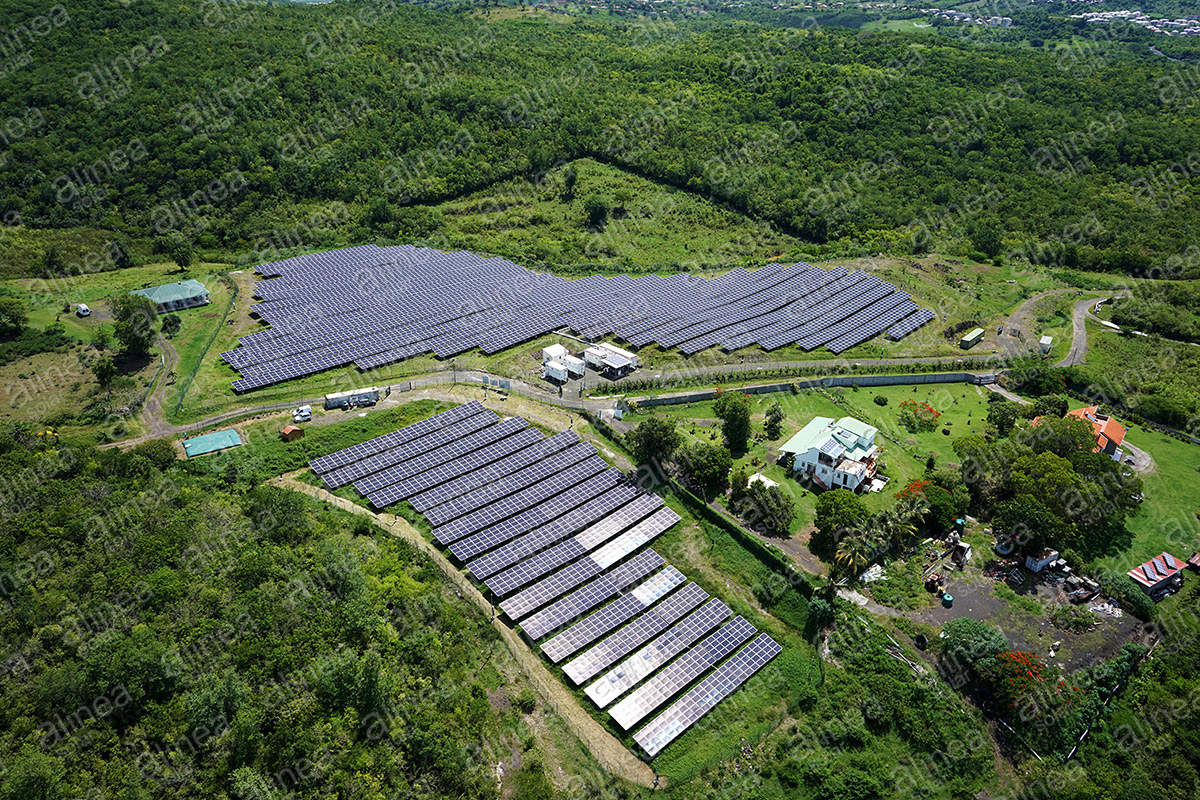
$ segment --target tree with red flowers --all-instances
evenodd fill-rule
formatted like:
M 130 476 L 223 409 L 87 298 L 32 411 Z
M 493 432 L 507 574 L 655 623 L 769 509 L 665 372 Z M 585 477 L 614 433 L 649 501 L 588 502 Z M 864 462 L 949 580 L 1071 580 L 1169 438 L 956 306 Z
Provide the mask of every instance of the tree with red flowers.
M 900 403 L 898 418 L 901 424 L 911 433 L 932 431 L 936 429 L 941 412 L 927 403 L 910 398 Z

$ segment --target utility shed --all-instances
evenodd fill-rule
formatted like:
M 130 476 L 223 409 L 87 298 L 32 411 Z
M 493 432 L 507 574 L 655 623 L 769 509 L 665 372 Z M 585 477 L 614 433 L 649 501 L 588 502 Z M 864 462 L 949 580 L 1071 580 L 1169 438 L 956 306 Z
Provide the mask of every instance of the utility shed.
M 569 379 L 567 366 L 557 361 L 550 361 L 545 364 L 545 376 L 561 382 Z
M 1039 341 L 1039 349 L 1041 354 L 1048 354 L 1052 348 L 1053 342 L 1053 337 L 1047 335 L 1042 337 Z
M 304 437 L 304 431 L 300 427 L 293 425 L 287 425 L 280 432 L 282 439 L 287 442 L 291 442 Z
M 243 445 L 243 441 L 237 431 L 233 429 L 224 429 L 188 439 L 182 443 L 186 454 L 189 458 L 219 451 Z
M 1167 589 L 1176 588 L 1183 582 L 1180 573 L 1184 566 L 1183 562 L 1168 553 L 1164 552 L 1159 555 L 1128 571 L 1128 576 L 1138 584 L 1146 594 L 1153 596 L 1157 592 Z
M 209 304 L 209 292 L 204 285 L 195 280 L 186 280 L 138 290 L 131 292 L 132 294 L 146 297 L 156 304 L 156 309 L 159 314 Z
M 962 337 L 959 344 L 962 349 L 969 349 L 979 343 L 982 339 L 984 335 L 984 329 L 980 328 L 976 328 Z
M 586 370 L 586 362 L 582 359 L 568 354 L 557 360 L 564 365 L 572 376 L 578 377 L 583 375 Z
M 554 344 L 542 349 L 542 357 L 543 363 L 554 361 L 562 361 L 563 357 L 570 357 L 570 351 L 564 346 L 560 344 Z
M 365 387 L 360 389 L 356 389 L 325 395 L 324 404 L 325 409 L 349 408 L 374 404 L 390 394 L 390 387 Z

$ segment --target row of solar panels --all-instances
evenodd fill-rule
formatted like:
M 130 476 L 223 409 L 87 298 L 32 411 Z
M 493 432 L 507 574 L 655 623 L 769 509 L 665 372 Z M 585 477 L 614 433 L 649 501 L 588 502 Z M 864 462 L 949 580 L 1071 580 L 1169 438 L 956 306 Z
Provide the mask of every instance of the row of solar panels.
M 780 646 L 688 579 L 647 545 L 680 521 L 676 513 L 600 459 L 594 448 L 570 431 L 546 437 L 519 418 L 502 419 L 477 402 L 470 402 L 364 443 L 313 460 L 310 465 L 331 489 L 353 484 L 377 509 L 404 499 L 429 519 L 435 537 L 499 598 L 499 607 L 578 686 L 623 728 L 630 730 L 661 709 L 633 738 L 652 758 L 780 652 Z
M 794 343 L 807 350 L 823 347 L 839 353 L 886 331 L 892 338 L 902 338 L 934 317 L 893 286 L 867 273 L 820 269 L 803 263 L 790 266 L 773 264 L 754 271 L 738 268 L 709 281 L 688 275 L 568 279 L 533 273 L 505 259 L 403 245 L 392 247 L 363 246 L 294 258 L 261 265 L 255 310 L 272 327 L 240 338 L 238 348 L 221 355 L 242 377 L 232 385 L 243 391 L 351 364 L 368 369 L 430 352 L 445 359 L 476 348 L 491 354 L 558 329 L 569 328 L 594 340 L 612 334 L 639 346 L 655 343 L 691 354 L 718 345 L 729 352 L 755 343 L 768 350 Z

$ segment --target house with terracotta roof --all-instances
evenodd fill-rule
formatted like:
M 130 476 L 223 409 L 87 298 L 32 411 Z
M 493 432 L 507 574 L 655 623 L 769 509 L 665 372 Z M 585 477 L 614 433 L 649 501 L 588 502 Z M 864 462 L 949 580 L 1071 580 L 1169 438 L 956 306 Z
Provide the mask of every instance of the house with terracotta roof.
M 1178 588 L 1182 583 L 1181 571 L 1186 566 L 1184 562 L 1163 551 L 1163 553 L 1128 571 L 1128 576 L 1143 589 L 1145 593 L 1157 599 L 1156 595 L 1161 592 Z
M 1102 452 L 1119 461 L 1123 455 L 1120 448 L 1127 430 L 1124 426 L 1115 419 L 1108 415 L 1100 413 L 1098 405 L 1069 411 L 1066 416 L 1082 419 L 1090 423 L 1097 443 L 1093 452 Z

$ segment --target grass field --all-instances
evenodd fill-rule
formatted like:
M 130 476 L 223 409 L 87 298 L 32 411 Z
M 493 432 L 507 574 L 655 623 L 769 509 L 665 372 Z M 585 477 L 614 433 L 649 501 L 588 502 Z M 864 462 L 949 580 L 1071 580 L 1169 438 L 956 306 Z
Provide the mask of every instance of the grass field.
M 593 264 L 616 272 L 678 262 L 685 265 L 733 265 L 781 258 L 801 245 L 801 241 L 695 195 L 648 180 L 588 158 L 572 162 L 578 178 L 573 190 L 566 191 L 563 175 L 567 167 L 554 168 L 539 181 L 521 177 L 427 209 L 441 218 L 441 225 L 430 241 L 437 246 L 503 255 L 520 263 Z M 602 198 L 612 206 L 607 222 L 597 228 L 588 224 L 585 200 L 594 195 Z
M 1136 535 L 1132 546 L 1122 554 L 1101 560 L 1102 566 L 1123 572 L 1164 551 L 1185 559 L 1200 548 L 1200 524 L 1196 515 L 1200 512 L 1200 446 L 1180 441 L 1148 428 L 1134 427 L 1127 434 L 1125 441 L 1148 452 L 1155 459 L 1155 472 L 1143 476 L 1145 499 L 1138 514 L 1129 518 L 1128 527 Z
M 879 468 L 892 480 L 883 492 L 863 494 L 864 503 L 872 510 L 881 510 L 891 505 L 894 494 L 923 473 L 926 457 L 932 454 L 939 465 L 956 460 L 951 446 L 953 438 L 971 433 L 982 433 L 986 417 L 986 390 L 967 384 L 908 385 L 822 392 L 807 389 L 793 395 L 787 393 L 752 395 L 752 427 L 762 441 L 752 441 L 747 453 L 736 459 L 734 469 L 743 468 L 749 473 L 759 472 L 776 482 L 795 499 L 798 514 L 789 531 L 796 536 L 813 525 L 816 495 L 791 478 L 777 461 L 778 448 L 816 416 L 833 417 L 854 416 L 879 428 L 883 438 L 877 439 L 883 450 Z M 722 440 L 712 401 L 641 409 L 626 417 L 635 423 L 653 414 L 669 416 L 679 421 L 678 428 L 688 442 L 718 442 Z M 909 398 L 928 403 L 942 413 L 937 431 L 911 434 L 900 426 L 896 417 L 900 402 Z M 786 413 L 783 431 L 779 439 L 767 441 L 762 431 L 767 410 L 778 400 Z M 872 399 L 877 395 L 888 398 L 888 404 L 880 408 Z M 951 435 L 941 435 L 941 429 L 950 429 Z

